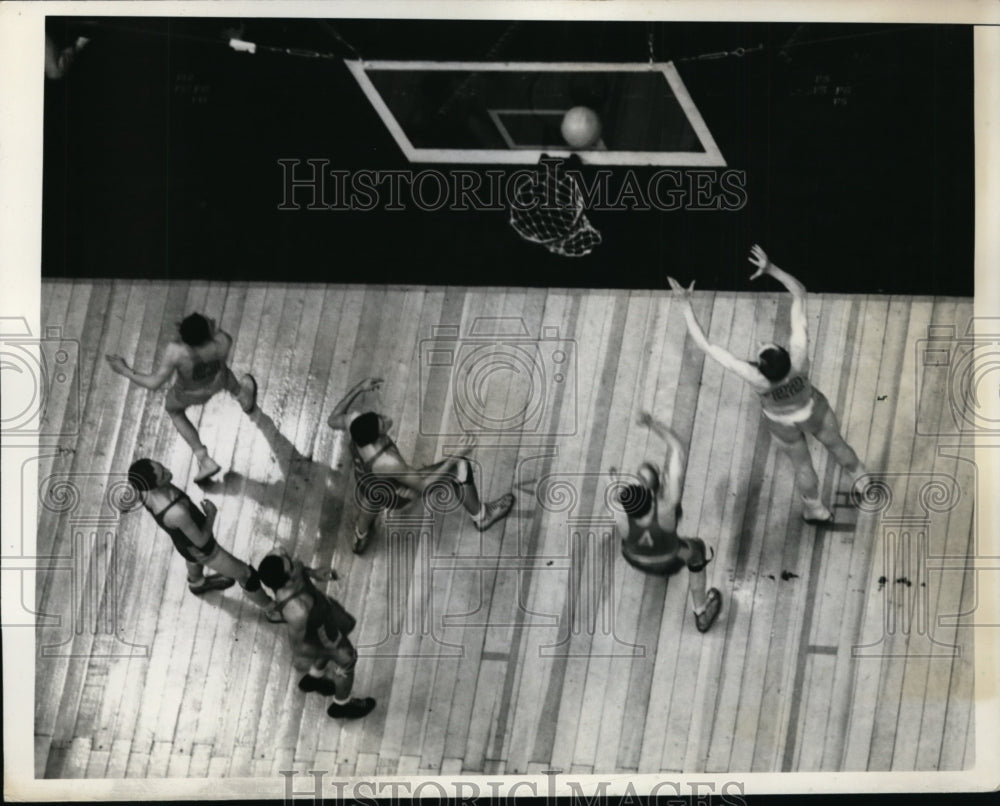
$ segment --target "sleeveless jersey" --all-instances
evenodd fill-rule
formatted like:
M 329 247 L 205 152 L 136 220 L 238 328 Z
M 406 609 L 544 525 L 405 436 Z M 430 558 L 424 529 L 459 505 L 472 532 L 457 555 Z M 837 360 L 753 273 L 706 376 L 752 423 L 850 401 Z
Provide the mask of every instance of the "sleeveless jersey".
M 177 374 L 177 386 L 182 389 L 191 390 L 202 389 L 212 385 L 218 378 L 225 365 L 221 355 L 224 350 L 214 341 L 209 350 L 203 350 L 203 356 L 199 356 L 193 348 L 189 348 L 189 355 L 191 362 L 190 376 L 186 377 L 179 372 Z
M 631 565 L 642 570 L 658 574 L 673 574 L 685 565 L 679 554 L 681 542 L 675 531 L 667 531 L 657 521 L 655 516 L 649 526 L 640 526 L 632 518 L 628 518 L 628 534 L 622 539 L 621 550 L 624 557 Z
M 341 635 L 349 633 L 354 628 L 354 618 L 337 602 L 318 589 L 305 571 L 304 565 L 298 561 L 292 563 L 291 581 L 292 591 L 275 604 L 277 611 L 282 612 L 287 603 L 293 599 L 306 595 L 310 597 L 312 602 L 307 619 L 305 639 L 309 644 L 322 645 L 327 642 L 335 643 Z
M 791 415 L 807 406 L 811 400 L 813 388 L 805 371 L 790 373 L 782 382 L 772 383 L 768 390 L 759 393 L 762 406 L 765 412 L 782 416 Z
M 204 547 L 199 547 L 194 544 L 183 530 L 166 525 L 164 518 L 165 513 L 175 505 L 182 502 L 187 509 L 189 515 L 199 530 L 203 528 L 206 521 L 206 516 L 190 499 L 185 493 L 179 491 L 178 495 L 165 507 L 158 513 L 151 513 L 156 522 L 170 537 L 177 551 L 187 560 L 198 563 L 201 559 L 192 552 L 196 552 L 204 557 L 210 555 L 216 547 L 216 542 L 213 536 Z

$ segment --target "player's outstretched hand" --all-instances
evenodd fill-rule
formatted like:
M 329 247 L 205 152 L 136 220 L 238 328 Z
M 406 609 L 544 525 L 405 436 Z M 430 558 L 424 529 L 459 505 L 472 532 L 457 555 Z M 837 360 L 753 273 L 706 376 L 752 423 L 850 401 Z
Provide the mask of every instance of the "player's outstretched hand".
M 765 251 L 758 245 L 754 244 L 751 249 L 751 254 L 748 260 L 757 267 L 757 271 L 749 279 L 754 280 L 763 275 L 769 273 L 769 269 L 771 265 L 770 261 Z
M 693 279 L 690 286 L 686 288 L 681 285 L 677 280 L 672 277 L 668 276 L 668 282 L 673 292 L 675 298 L 684 301 L 689 301 L 695 285 L 695 281 Z
M 110 354 L 106 354 L 105 357 L 108 364 L 113 371 L 118 374 L 125 374 L 128 370 L 128 366 L 124 359 L 120 355 Z
M 212 501 L 208 499 L 204 499 L 202 503 L 202 508 L 205 513 L 207 517 L 212 518 L 217 514 L 217 507 Z

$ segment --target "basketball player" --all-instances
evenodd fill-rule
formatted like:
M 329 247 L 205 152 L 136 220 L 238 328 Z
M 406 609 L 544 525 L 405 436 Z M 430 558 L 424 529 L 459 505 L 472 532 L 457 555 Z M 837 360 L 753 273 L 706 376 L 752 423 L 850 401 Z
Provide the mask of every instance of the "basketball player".
M 639 424 L 650 429 L 665 441 L 668 449 L 663 477 L 657 466 L 645 460 L 636 471 L 638 481 L 625 485 L 617 494 L 627 519 L 627 531 L 621 542 L 621 552 L 628 563 L 639 570 L 654 576 L 670 577 L 686 566 L 690 574 L 690 596 L 697 629 L 703 633 L 711 627 L 721 610 L 722 598 L 719 590 L 713 587 L 706 592 L 706 567 L 710 561 L 704 541 L 698 538 L 680 538 L 675 530 L 681 514 L 680 501 L 686 467 L 686 455 L 678 437 L 669 427 L 643 412 L 638 419 Z M 618 479 L 617 469 L 611 468 L 612 477 Z
M 136 492 L 143 506 L 153 517 L 156 522 L 170 537 L 177 551 L 186 560 L 188 587 L 193 594 L 201 595 L 210 591 L 227 589 L 238 581 L 250 600 L 265 610 L 268 621 L 281 622 L 281 617 L 273 608 L 273 602 L 262 589 L 258 575 L 250 566 L 236 558 L 218 544 L 212 534 L 218 508 L 207 498 L 199 509 L 184 492 L 172 484 L 172 473 L 159 462 L 144 457 L 135 462 L 128 469 L 128 482 Z M 205 566 L 217 573 L 205 575 Z
M 866 472 L 864 465 L 841 435 L 837 419 L 826 398 L 809 380 L 808 335 L 806 308 L 806 290 L 802 283 L 772 263 L 762 248 L 754 244 L 749 260 L 758 269 L 749 279 L 754 280 L 766 274 L 778 280 L 792 295 L 789 345 L 787 349 L 772 343 L 761 344 L 755 361 L 743 361 L 720 347 L 709 343 L 695 318 L 690 303 L 690 294 L 694 284 L 686 290 L 672 278 L 668 279 L 675 296 L 682 303 L 688 329 L 695 343 L 709 356 L 750 383 L 760 397 L 765 421 L 778 446 L 789 455 L 794 465 L 797 485 L 804 505 L 803 518 L 813 524 L 833 521 L 833 514 L 820 499 L 818 479 L 812 463 L 805 435 L 809 433 L 821 442 L 850 476 L 852 484 L 856 484 Z
M 298 683 L 300 690 L 334 697 L 327 711 L 328 715 L 335 718 L 354 719 L 366 716 L 376 705 L 374 698 L 351 698 L 357 654 L 346 634 L 354 627 L 354 619 L 336 602 L 317 589 L 312 580 L 336 579 L 334 571 L 319 572 L 291 559 L 284 549 L 279 548 L 265 556 L 258 567 L 261 581 L 274 592 L 277 610 L 288 624 L 290 643 L 296 667 L 301 669 L 308 663 L 308 670 Z M 332 676 L 327 678 L 328 669 Z
M 461 438 L 459 452 L 441 462 L 420 468 L 413 468 L 403 459 L 395 443 L 388 435 L 392 420 L 375 412 L 353 407 L 355 400 L 363 393 L 377 389 L 383 381 L 373 377 L 357 383 L 335 407 L 328 420 L 329 427 L 349 431 L 349 443 L 355 467 L 357 491 L 363 504 L 354 531 L 354 552 L 360 554 L 367 547 L 378 511 L 400 508 L 415 500 L 436 482 L 450 483 L 479 531 L 484 531 L 509 514 L 515 497 L 509 493 L 490 503 L 483 503 L 479 498 L 471 465 L 466 458 L 475 445 L 475 438 L 469 434 Z
M 256 408 L 257 383 L 253 376 L 247 373 L 239 382 L 226 363 L 233 343 L 232 336 L 217 328 L 215 321 L 193 312 L 179 324 L 179 340 L 168 344 L 159 367 L 153 374 L 142 374 L 131 369 L 120 355 L 107 355 L 106 360 L 113 371 L 150 390 L 160 389 L 173 375 L 176 381 L 166 395 L 165 408 L 178 432 L 191 448 L 199 464 L 199 471 L 194 480 L 197 484 L 207 481 L 222 468 L 210 457 L 207 449 L 201 441 L 197 430 L 185 414 L 185 410 L 191 405 L 202 405 L 217 393 L 224 389 L 237 398 L 244 412 L 250 415 Z

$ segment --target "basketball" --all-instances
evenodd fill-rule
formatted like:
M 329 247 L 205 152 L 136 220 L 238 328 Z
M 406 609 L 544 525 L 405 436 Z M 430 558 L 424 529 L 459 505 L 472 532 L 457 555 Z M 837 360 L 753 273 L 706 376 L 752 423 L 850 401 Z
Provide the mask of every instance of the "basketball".
M 561 124 L 561 132 L 564 139 L 571 148 L 587 148 L 595 144 L 601 136 L 601 122 L 596 112 L 586 106 L 578 106 L 566 111 Z

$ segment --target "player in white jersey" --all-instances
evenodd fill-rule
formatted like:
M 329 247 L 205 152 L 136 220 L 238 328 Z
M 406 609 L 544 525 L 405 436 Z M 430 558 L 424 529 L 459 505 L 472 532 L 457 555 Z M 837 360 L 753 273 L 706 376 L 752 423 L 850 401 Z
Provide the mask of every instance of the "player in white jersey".
M 781 449 L 787 453 L 794 464 L 798 489 L 804 504 L 803 516 L 810 524 L 832 521 L 833 515 L 820 499 L 818 478 L 814 469 L 805 435 L 810 433 L 827 448 L 855 484 L 866 472 L 863 463 L 841 435 L 837 418 L 824 395 L 809 381 L 808 332 L 806 309 L 806 290 L 802 283 L 772 263 L 762 248 L 754 244 L 749 259 L 757 268 L 751 280 L 770 274 L 792 294 L 789 349 L 770 343 L 760 345 L 755 362 L 739 359 L 721 347 L 709 343 L 691 308 L 690 293 L 694 284 L 685 290 L 672 276 L 668 279 L 675 296 L 682 304 L 688 329 L 695 343 L 709 356 L 750 383 L 760 397 L 765 423 Z

